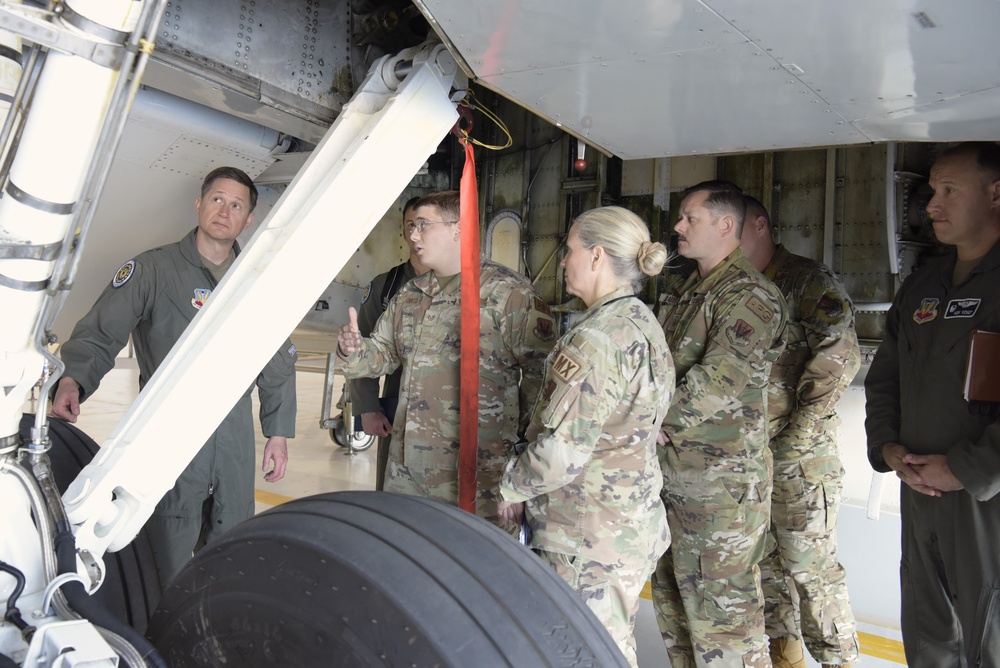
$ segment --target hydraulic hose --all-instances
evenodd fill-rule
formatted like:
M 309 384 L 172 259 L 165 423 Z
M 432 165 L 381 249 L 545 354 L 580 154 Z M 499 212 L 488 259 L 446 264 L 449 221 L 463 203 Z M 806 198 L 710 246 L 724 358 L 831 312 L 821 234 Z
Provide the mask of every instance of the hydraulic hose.
M 61 588 L 70 607 L 88 621 L 119 636 L 136 648 L 146 665 L 155 668 L 169 668 L 155 647 L 145 638 L 129 626 L 122 622 L 91 597 L 80 582 L 71 581 L 64 584 Z M 60 574 L 77 572 L 75 539 L 70 531 L 61 528 L 55 538 L 55 547 Z
M 167 664 L 149 641 L 115 616 L 90 596 L 83 585 L 77 581 L 69 581 L 59 588 L 72 611 L 98 627 L 110 631 L 135 647 L 145 664 L 153 668 L 168 668 Z M 58 489 L 52 476 L 47 454 L 31 454 L 31 463 L 34 474 L 52 517 L 55 528 L 54 550 L 56 557 L 58 574 L 77 573 L 76 544 Z

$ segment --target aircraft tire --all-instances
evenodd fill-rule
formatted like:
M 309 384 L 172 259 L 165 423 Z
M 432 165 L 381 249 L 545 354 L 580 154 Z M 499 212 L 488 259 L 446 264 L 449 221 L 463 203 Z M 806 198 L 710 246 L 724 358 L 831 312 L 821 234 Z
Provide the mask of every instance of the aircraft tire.
M 608 634 L 579 598 L 548 566 L 497 528 L 459 509 L 425 499 L 380 492 L 336 492 L 291 501 L 246 521 L 198 553 L 171 584 L 151 621 L 148 635 L 173 668 L 208 665 L 271 666 L 428 666 L 467 667 L 628 666 Z
M 148 538 L 144 530 L 128 545 L 118 552 L 104 554 L 106 574 L 103 584 L 92 596 L 103 606 L 141 634 L 145 633 L 149 619 L 158 601 L 160 594 L 160 586 Z M 48 453 L 57 487 L 63 492 L 99 449 L 99 445 L 87 435 L 72 424 L 59 419 L 49 418 L 49 435 L 52 445 Z M 35 414 L 24 414 L 19 426 L 19 433 L 22 439 L 30 439 L 30 431 L 34 424 Z

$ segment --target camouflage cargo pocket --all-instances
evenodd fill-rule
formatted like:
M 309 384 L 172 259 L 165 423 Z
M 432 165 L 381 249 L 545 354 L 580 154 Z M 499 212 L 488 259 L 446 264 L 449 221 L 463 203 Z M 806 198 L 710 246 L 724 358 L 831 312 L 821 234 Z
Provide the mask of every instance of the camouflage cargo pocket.
M 816 484 L 816 494 L 808 508 L 806 531 L 821 533 L 827 533 L 835 530 L 843 487 L 844 470 L 838 456 L 809 458 L 802 460 L 801 464 L 807 487 L 811 484 Z
M 777 528 L 796 532 L 825 533 L 836 526 L 836 513 L 842 488 L 842 468 L 837 457 L 817 457 L 799 460 L 800 473 L 785 479 L 775 479 L 772 496 L 771 521 Z
M 769 531 L 767 500 L 767 481 L 756 483 L 726 483 L 725 488 L 734 500 L 734 506 L 727 510 L 728 517 L 717 517 L 713 523 L 710 542 L 700 554 L 700 564 L 707 609 L 709 599 L 723 617 L 730 613 L 730 606 L 734 600 L 744 601 L 759 594 L 753 567 L 775 546 Z M 736 497 L 742 490 L 740 503 L 735 503 Z

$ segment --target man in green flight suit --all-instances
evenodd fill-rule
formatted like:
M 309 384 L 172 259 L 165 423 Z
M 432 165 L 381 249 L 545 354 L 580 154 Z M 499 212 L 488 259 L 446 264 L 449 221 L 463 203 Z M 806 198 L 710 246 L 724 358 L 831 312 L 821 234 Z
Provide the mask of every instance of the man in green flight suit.
M 146 251 L 125 263 L 59 351 L 66 368 L 56 388 L 51 415 L 75 423 L 82 402 L 96 391 L 103 376 L 114 367 L 116 356 L 132 338 L 139 367 L 140 390 L 147 383 L 240 252 L 235 238 L 252 223 L 258 193 L 249 176 L 234 167 L 220 167 L 207 174 L 195 203 L 198 226 L 177 243 Z M 197 547 L 211 542 L 254 513 L 254 433 L 250 387 L 240 399 L 157 506 L 146 525 L 162 587 L 166 588 Z M 287 439 L 294 436 L 296 406 L 294 346 L 287 340 L 259 374 L 256 383 L 261 403 L 260 422 L 267 439 L 262 464 L 266 480 L 273 483 L 283 477 L 287 462 Z

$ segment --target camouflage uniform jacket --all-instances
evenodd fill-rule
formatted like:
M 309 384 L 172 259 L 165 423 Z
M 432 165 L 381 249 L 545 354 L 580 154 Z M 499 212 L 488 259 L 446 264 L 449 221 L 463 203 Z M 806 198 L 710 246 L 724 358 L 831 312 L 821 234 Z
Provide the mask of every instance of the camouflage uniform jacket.
M 457 470 L 459 442 L 460 280 L 447 278 L 443 284 L 432 270 L 401 287 L 378 322 L 370 338 L 362 339 L 362 350 L 348 359 L 341 358 L 347 378 L 383 376 L 402 366 L 399 402 L 394 422 L 389 458 L 411 468 Z M 550 310 L 524 276 L 489 260 L 481 261 L 480 291 L 479 470 L 500 470 L 526 426 L 541 382 L 544 360 L 556 336 Z
M 702 279 L 695 270 L 687 279 L 670 284 L 660 298 L 657 316 L 664 329 L 677 372 L 678 387 L 662 427 L 672 441 L 660 449 L 661 464 L 666 482 L 672 479 L 694 481 L 727 477 L 751 483 L 770 479 L 767 427 L 766 392 L 772 364 L 781 354 L 787 309 L 777 288 L 755 270 L 738 247 Z
M 527 435 L 531 445 L 507 466 L 501 481 L 501 494 L 505 501 L 527 501 L 527 514 L 533 533 L 532 547 L 572 555 L 586 554 L 586 559 L 615 564 L 624 552 L 638 549 L 643 557 L 666 550 L 668 533 L 664 508 L 659 496 L 663 481 L 656 454 L 656 434 L 669 406 L 674 384 L 673 364 L 663 334 L 652 313 L 627 287 L 599 299 L 557 344 L 546 361 L 544 390 L 534 409 Z
M 375 277 L 365 289 L 358 313 L 358 325 L 362 336 L 369 337 L 377 321 L 388 305 L 383 301 L 383 294 L 392 290 L 391 294 L 384 294 L 390 300 L 404 283 L 416 277 L 415 270 L 410 262 L 406 261 L 390 270 Z M 379 382 L 377 378 L 362 378 L 351 383 L 352 410 L 355 415 L 380 411 L 379 394 Z M 401 369 L 385 377 L 382 394 L 385 397 L 398 398 Z M 386 283 L 392 277 L 396 278 L 394 285 L 386 287 Z
M 854 308 L 842 283 L 827 267 L 811 259 L 792 254 L 780 245 L 763 274 L 778 287 L 785 299 L 788 310 L 788 323 L 785 330 L 786 348 L 772 368 L 768 393 L 769 433 L 772 439 L 771 449 L 778 458 L 807 454 L 813 449 L 816 433 L 831 433 L 836 426 L 835 407 L 860 367 L 860 349 L 854 326 Z

